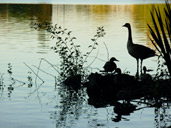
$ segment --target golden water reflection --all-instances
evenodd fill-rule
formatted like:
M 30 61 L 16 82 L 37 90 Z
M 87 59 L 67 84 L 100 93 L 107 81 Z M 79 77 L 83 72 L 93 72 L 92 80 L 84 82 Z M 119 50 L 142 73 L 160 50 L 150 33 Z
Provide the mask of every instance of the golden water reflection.
M 126 46 L 127 38 L 128 33 L 126 29 L 121 26 L 126 22 L 130 22 L 132 26 L 133 34 L 133 41 L 140 44 L 147 45 L 152 48 L 153 48 L 149 39 L 149 31 L 147 25 L 147 23 L 151 24 L 151 20 L 150 11 L 154 12 L 154 7 L 159 7 L 161 10 L 166 4 L 160 4 L 130 5 L 67 5 L 33 4 L 0 4 L 0 34 L 1 50 L 3 56 L 7 56 L 6 52 L 12 49 L 16 49 L 14 54 L 20 54 L 20 52 L 25 53 L 25 51 L 31 52 L 42 53 L 48 54 L 50 48 L 53 44 L 49 37 L 49 33 L 38 31 L 31 29 L 29 24 L 32 22 L 40 22 L 40 23 L 45 21 L 52 22 L 73 31 L 73 36 L 77 37 L 76 43 L 80 44 L 83 52 L 87 52 L 87 46 L 91 44 L 91 39 L 96 32 L 96 28 L 100 26 L 104 26 L 107 34 L 103 39 L 99 41 L 99 55 L 102 60 L 107 60 L 107 52 L 105 47 L 102 42 L 106 42 L 110 56 L 114 56 L 121 60 L 120 66 L 124 68 L 129 68 L 134 70 L 135 65 L 134 58 L 130 57 L 127 52 Z M 96 63 L 100 68 L 103 62 L 99 66 L 99 62 Z M 96 52 L 91 56 L 95 56 L 97 52 Z M 162 10 L 161 14 L 164 15 Z M 152 63 L 149 60 L 148 63 Z
M 110 56 L 114 56 L 120 59 L 123 64 L 118 64 L 122 67 L 126 68 L 126 65 L 132 65 L 130 69 L 135 69 L 136 63 L 134 59 L 127 53 L 126 44 L 127 38 L 128 31 L 121 26 L 127 22 L 131 23 L 133 32 L 133 39 L 134 43 L 145 45 L 154 49 L 149 39 L 149 30 L 146 23 L 152 24 L 151 16 L 150 11 L 154 12 L 154 7 L 158 7 L 162 10 L 165 5 L 166 4 L 147 4 L 145 5 L 53 5 L 52 21 L 57 23 L 73 31 L 76 37 L 78 37 L 78 43 L 83 47 L 83 51 L 86 50 L 87 46 L 91 43 L 90 39 L 93 35 L 95 33 L 96 27 L 100 26 L 104 26 L 107 33 L 103 41 L 107 44 Z M 105 47 L 101 42 L 99 54 L 101 59 L 105 60 L 107 59 L 107 55 Z M 154 65 L 148 63 L 151 63 L 147 61 L 143 64 Z M 164 14 L 163 10 L 161 13 L 163 16 Z

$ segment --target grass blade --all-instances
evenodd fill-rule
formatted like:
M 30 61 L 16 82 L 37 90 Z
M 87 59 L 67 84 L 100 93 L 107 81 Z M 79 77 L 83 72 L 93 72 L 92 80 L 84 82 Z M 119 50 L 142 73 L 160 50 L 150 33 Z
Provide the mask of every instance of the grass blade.
M 164 28 L 164 22 L 162 20 L 161 14 L 159 8 L 157 13 L 156 11 L 158 20 L 160 27 L 160 28 L 162 32 L 162 35 L 164 40 L 163 44 L 164 43 L 166 51 L 166 54 L 169 54 L 171 50 L 169 44 L 169 43 L 166 36 Z

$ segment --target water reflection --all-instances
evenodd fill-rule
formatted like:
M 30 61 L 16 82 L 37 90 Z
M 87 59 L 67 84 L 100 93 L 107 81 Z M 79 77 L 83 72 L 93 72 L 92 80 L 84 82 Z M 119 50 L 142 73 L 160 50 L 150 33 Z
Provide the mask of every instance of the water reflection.
M 52 19 L 52 5 L 34 5 L 10 4 L 1 4 L 0 7 L 0 19 L 1 17 L 0 23 L 1 29 L 0 33 L 1 37 L 3 37 L 0 41 L 9 47 L 8 48 L 8 49 L 13 48 L 13 49 L 17 49 L 19 52 L 21 48 L 24 51 L 29 51 L 29 52 L 35 49 L 35 45 L 39 44 L 38 45 L 37 49 L 41 52 L 46 52 L 47 54 L 47 49 L 49 49 L 49 35 L 43 32 L 38 32 L 36 33 L 32 31 L 30 31 L 30 27 L 29 24 L 33 21 L 41 22 L 48 21 L 50 22 Z M 23 46 L 25 46 L 24 50 L 23 47 Z M 35 38 L 37 37 L 38 39 Z
M 131 22 L 131 23 L 135 29 L 135 34 L 134 35 L 136 38 L 135 42 L 146 45 L 151 45 L 151 44 L 148 38 L 149 32 L 146 24 L 151 22 L 149 10 L 151 10 L 155 5 L 94 5 L 45 5 L 47 4 L 38 5 L 32 4 L 34 5 L 10 4 L 1 4 L 0 6 L 1 12 L 0 10 L 1 24 L 1 36 L 4 36 L 6 38 L 1 39 L 1 42 L 7 42 L 10 46 L 9 42 L 14 42 L 16 45 L 19 41 L 17 36 L 23 37 L 21 41 L 26 42 L 22 46 L 25 45 L 27 50 L 28 47 L 40 51 L 37 53 L 41 53 L 49 48 L 49 34 L 42 32 L 33 32 L 35 31 L 28 28 L 31 21 L 43 22 L 47 21 L 59 24 L 69 29 L 70 30 L 74 31 L 75 35 L 79 37 L 77 42 L 84 47 L 90 42 L 90 38 L 98 26 L 104 26 L 106 30 L 107 34 L 106 38 L 104 39 L 109 49 L 111 56 L 117 53 L 117 58 L 123 57 L 118 53 L 118 49 L 122 49 L 123 52 L 126 51 L 124 46 L 126 44 L 124 39 L 119 39 L 122 34 L 124 37 L 124 31 L 121 26 L 126 22 Z M 33 46 L 28 46 L 28 42 L 34 42 L 39 44 L 38 47 L 35 47 L 36 44 L 32 45 Z M 104 56 L 102 56 L 106 61 L 106 55 L 105 50 L 101 50 L 100 53 Z M 14 46 L 16 50 L 22 47 L 21 46 Z M 159 8 L 163 8 L 164 5 L 159 5 Z M 102 44 L 101 49 L 105 49 Z M 36 40 L 36 35 L 39 37 Z M 8 38 L 7 36 L 6 32 L 8 34 Z
M 30 20 L 28 19 L 34 19 L 39 20 L 40 23 L 40 19 L 39 19 L 40 17 L 42 21 L 48 20 L 46 21 L 51 21 L 52 11 L 52 5 L 47 5 L 41 4 L 43 5 L 38 5 L 32 4 L 34 5 L 17 4 L 1 4 L 0 7 L 1 11 L 0 15 L 5 18 L 9 18 L 7 19 L 9 20 L 13 18 L 16 18 L 18 22 L 23 22 L 24 19 Z
M 40 83 L 35 84 L 35 74 L 28 72 L 28 68 L 22 65 L 26 61 L 31 65 L 36 63 L 38 58 L 41 56 L 45 57 L 58 64 L 59 64 L 59 60 L 57 59 L 56 54 L 50 54 L 49 51 L 50 43 L 49 34 L 44 31 L 36 31 L 30 28 L 30 24 L 32 21 L 42 23 L 45 21 L 56 23 L 65 27 L 72 31 L 78 39 L 76 43 L 79 43 L 82 47 L 83 52 L 87 52 L 87 47 L 91 42 L 91 38 L 94 34 L 98 26 L 104 26 L 105 30 L 107 34 L 103 41 L 107 44 L 110 56 L 114 56 L 120 60 L 118 64 L 123 70 L 127 68 L 133 72 L 136 67 L 129 56 L 126 50 L 127 32 L 121 26 L 126 22 L 130 22 L 133 26 L 135 42 L 152 47 L 148 37 L 149 33 L 146 24 L 151 22 L 149 11 L 157 5 L 150 5 L 152 4 L 144 5 L 46 5 L 42 5 L 0 4 L 0 52 L 1 50 L 0 59 L 2 64 L 0 67 L 1 71 L 0 78 L 0 87 L 1 115 L 4 117 L 10 117 L 10 120 L 6 118 L 1 119 L 0 123 L 0 127 L 6 126 L 13 121 L 24 123 L 31 127 L 29 123 L 36 120 L 35 125 L 32 123 L 34 127 L 43 127 L 46 125 L 51 126 L 53 123 L 47 119 L 49 119 L 49 112 L 51 120 L 56 124 L 51 127 L 75 127 L 79 123 L 79 127 L 112 127 L 117 125 L 125 128 L 125 123 L 117 123 L 111 121 L 115 118 L 118 121 L 128 120 L 129 116 L 120 116 L 114 113 L 114 107 L 110 107 L 111 111 L 106 113 L 106 108 L 97 109 L 90 105 L 87 104 L 87 97 L 84 90 L 80 90 L 80 92 L 76 93 L 63 87 L 54 85 L 54 79 L 50 79 L 45 75 L 40 76 L 47 81 L 44 84 Z M 135 123 L 135 128 L 141 125 L 142 120 L 146 123 L 142 124 L 146 126 L 153 126 L 155 120 L 158 128 L 161 123 L 166 123 L 161 126 L 168 126 L 170 121 L 170 115 L 165 112 L 170 110 L 169 107 L 165 109 L 165 107 L 159 109 L 160 106 L 148 106 L 150 100 L 147 100 L 144 104 L 151 108 L 155 108 L 155 119 L 153 117 L 149 119 L 149 122 L 144 119 L 140 120 L 137 117 L 133 116 L 133 120 L 137 120 L 133 122 L 131 118 L 129 123 Z M 101 43 L 99 46 L 99 55 L 101 59 L 106 60 L 106 51 L 105 46 Z M 7 74 L 5 67 L 7 67 L 7 63 L 11 62 L 15 64 L 15 71 L 14 73 L 10 64 L 8 68 L 9 72 Z M 98 61 L 94 63 L 94 67 L 102 68 L 104 62 Z M 151 110 L 146 113 L 142 113 L 147 117 L 154 114 Z M 56 75 L 54 71 L 49 69 L 49 64 L 45 70 Z M 149 61 L 146 65 L 155 67 L 155 63 Z M 140 110 L 137 110 L 130 114 L 130 118 L 138 112 Z M 14 110 L 16 112 L 9 113 L 10 110 Z M 164 5 L 159 5 L 159 8 L 163 8 Z M 37 123 L 41 120 L 45 121 L 42 123 Z M 18 128 L 19 125 L 13 126 Z M 46 56 L 42 56 L 44 52 Z M 137 102 L 138 106 L 141 102 Z M 83 126 L 86 122 L 87 126 Z M 44 115 L 41 113 L 47 113 Z M 5 121 L 8 123 L 3 123 Z
M 60 101 L 60 105 L 56 105 L 56 111 L 50 112 L 50 118 L 54 120 L 56 125 L 56 128 L 67 127 L 73 127 L 77 120 L 79 120 L 82 113 L 85 113 L 84 109 L 84 105 L 86 100 L 85 95 L 86 97 L 86 94 L 84 90 L 80 90 L 77 94 L 76 92 L 72 90 L 68 90 L 68 88 L 64 86 L 64 87 L 59 88 L 59 90 L 58 92 L 61 98 Z M 57 109 L 62 108 L 59 110 Z
M 158 97 L 159 96 L 152 97 L 148 95 L 139 99 L 135 99 L 127 102 L 125 100 L 121 100 L 117 101 L 113 99 L 114 104 L 109 107 L 111 108 L 105 108 L 108 106 L 102 106 L 99 108 L 94 108 L 98 106 L 93 104 L 89 105 L 87 103 L 87 99 L 88 97 L 85 89 L 82 89 L 77 92 L 68 88 L 63 85 L 57 85 L 58 87 L 54 89 L 55 85 L 51 83 L 50 85 L 46 86 L 47 83 L 39 83 L 35 82 L 36 76 L 29 72 L 28 73 L 25 81 L 23 82 L 16 79 L 13 75 L 14 73 L 12 64 L 9 63 L 7 68 L 8 76 L 4 76 L 4 74 L 1 74 L 0 81 L 0 99 L 2 104 L 6 101 L 5 97 L 8 97 L 8 99 L 12 99 L 8 102 L 14 102 L 18 92 L 21 97 L 28 95 L 24 100 L 27 102 L 31 102 L 36 100 L 41 107 L 46 109 L 41 110 L 41 114 L 45 112 L 50 114 L 41 118 L 45 119 L 50 116 L 50 118 L 53 122 L 55 124 L 54 128 L 69 127 L 98 127 L 107 127 L 107 126 L 111 127 L 117 125 L 117 122 L 126 121 L 130 121 L 130 123 L 136 123 L 134 118 L 131 118 L 132 115 L 143 110 L 141 115 L 145 114 L 143 113 L 144 109 L 154 108 L 154 116 L 151 117 L 151 120 L 154 120 L 155 126 L 156 128 L 163 127 L 168 127 L 171 121 L 169 112 L 170 108 L 170 98 Z M 38 110 L 30 110 L 26 110 L 31 113 L 33 111 L 36 115 Z M 33 103 L 29 103 L 32 107 L 36 104 Z M 32 118 L 39 121 L 37 116 L 35 115 L 36 118 Z M 20 91 L 24 91 L 23 92 L 22 96 Z M 101 101 L 100 104 L 106 103 Z M 16 112 L 24 112 L 20 110 Z M 21 101 L 20 107 L 23 103 Z M 8 78 L 8 81 L 4 80 Z M 24 88 L 24 90 L 21 90 L 21 88 Z M 160 92 L 156 92 L 157 95 Z M 24 119 L 19 119 L 24 121 Z M 39 124 L 40 127 L 43 126 Z M 45 75 L 43 78 L 45 79 Z M 19 116 L 14 116 L 17 117 Z
M 167 125 L 170 124 L 171 120 L 171 116 L 169 110 L 168 104 L 167 104 L 163 105 L 163 106 L 159 108 L 155 108 L 154 112 L 155 114 L 154 121 L 155 119 L 155 127 L 158 128 L 164 127 L 169 128 L 171 127 L 171 125 Z

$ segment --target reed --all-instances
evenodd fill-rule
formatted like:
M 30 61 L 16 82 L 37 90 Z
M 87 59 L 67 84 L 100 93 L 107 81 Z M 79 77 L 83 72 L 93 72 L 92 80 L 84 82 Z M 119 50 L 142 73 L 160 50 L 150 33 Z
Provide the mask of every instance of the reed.
M 170 3 L 166 0 L 166 5 L 164 9 L 165 16 L 162 16 L 161 14 L 161 10 L 159 8 L 155 8 L 155 12 L 154 13 L 150 12 L 151 14 L 153 24 L 154 28 L 152 28 L 152 26 L 148 24 L 147 24 L 149 28 L 150 32 L 152 38 L 151 39 L 152 43 L 155 47 L 157 51 L 158 51 L 160 55 L 165 61 L 165 63 L 168 69 L 169 74 L 171 77 L 171 7 Z M 155 14 L 156 16 L 158 18 L 155 18 Z

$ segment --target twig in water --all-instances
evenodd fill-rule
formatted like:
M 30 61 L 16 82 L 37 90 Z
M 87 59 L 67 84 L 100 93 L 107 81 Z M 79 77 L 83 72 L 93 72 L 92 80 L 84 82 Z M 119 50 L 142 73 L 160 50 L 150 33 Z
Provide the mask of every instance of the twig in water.
M 55 66 L 50 63 L 50 62 L 43 58 L 40 58 L 49 64 L 50 65 L 51 65 L 54 70 L 57 71 L 58 75 L 59 74 L 61 73 L 55 68 Z
M 44 84 L 44 80 L 37 75 L 33 70 L 31 67 L 29 67 L 25 62 L 24 64 L 37 76 L 37 78 L 39 78 Z
M 37 69 L 38 69 L 37 72 L 35 80 L 35 83 L 37 83 L 37 79 L 39 71 L 41 65 L 42 59 L 41 59 L 39 63 L 39 65 Z
M 40 71 L 50 76 L 55 77 L 57 77 L 51 74 L 46 72 L 39 68 Z M 38 69 L 38 67 L 34 65 L 33 66 Z

